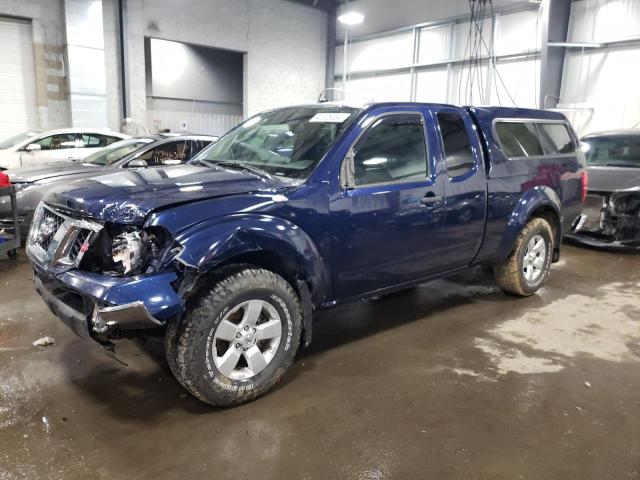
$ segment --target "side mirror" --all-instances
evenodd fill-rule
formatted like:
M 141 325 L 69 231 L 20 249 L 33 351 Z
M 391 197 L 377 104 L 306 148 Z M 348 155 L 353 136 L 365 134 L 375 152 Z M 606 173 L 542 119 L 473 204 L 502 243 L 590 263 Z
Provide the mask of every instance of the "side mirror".
M 148 165 L 147 161 L 143 159 L 134 159 L 127 164 L 127 168 L 146 168 Z
M 353 148 L 350 148 L 342 163 L 340 173 L 340 182 L 343 189 L 347 190 L 351 190 L 355 188 L 354 164 L 355 152 Z
M 37 143 L 33 143 L 26 146 L 25 150 L 30 152 L 35 151 L 41 151 L 42 149 L 41 145 Z

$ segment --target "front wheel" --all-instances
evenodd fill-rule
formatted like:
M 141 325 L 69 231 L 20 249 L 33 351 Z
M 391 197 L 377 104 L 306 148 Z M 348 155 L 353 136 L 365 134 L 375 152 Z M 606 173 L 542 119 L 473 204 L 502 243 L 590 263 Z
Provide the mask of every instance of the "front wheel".
M 195 396 L 205 402 L 217 406 L 234 406 L 251 400 L 270 390 L 280 379 L 293 361 L 300 342 L 302 311 L 298 296 L 288 283 L 280 276 L 267 270 L 252 268 L 243 268 L 225 276 L 195 301 L 182 322 L 170 325 L 166 334 L 167 359 L 172 371 L 180 383 Z
M 550 224 L 543 218 L 533 218 L 524 227 L 517 238 L 511 253 L 504 263 L 493 268 L 494 276 L 497 283 L 503 291 L 522 296 L 529 296 L 535 293 L 547 280 L 553 255 L 553 234 Z

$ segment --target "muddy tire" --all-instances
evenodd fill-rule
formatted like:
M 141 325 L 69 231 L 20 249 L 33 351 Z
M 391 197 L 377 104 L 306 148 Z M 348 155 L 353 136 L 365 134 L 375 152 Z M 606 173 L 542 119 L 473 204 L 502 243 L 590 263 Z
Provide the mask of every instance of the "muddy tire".
M 168 327 L 165 337 L 167 360 L 174 376 L 189 392 L 202 401 L 215 406 L 235 406 L 254 399 L 272 389 L 292 363 L 300 343 L 302 319 L 302 308 L 298 297 L 290 285 L 280 276 L 270 271 L 248 267 L 242 267 L 230 271 L 199 295 L 191 304 L 182 322 L 175 322 Z
M 547 280 L 553 255 L 553 234 L 550 224 L 543 218 L 533 218 L 524 227 L 517 238 L 512 251 L 504 263 L 493 267 L 494 278 L 501 289 L 506 292 L 521 296 L 529 296 L 535 293 Z

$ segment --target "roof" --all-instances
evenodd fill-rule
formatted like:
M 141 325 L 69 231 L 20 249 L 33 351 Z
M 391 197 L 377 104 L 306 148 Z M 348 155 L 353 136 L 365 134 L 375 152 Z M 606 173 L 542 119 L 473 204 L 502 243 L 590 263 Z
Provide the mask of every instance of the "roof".
M 127 135 L 107 128 L 74 127 L 68 128 L 55 129 L 44 131 L 39 132 L 39 134 L 44 135 L 63 133 L 100 133 L 118 136 L 125 138 L 128 137 Z
M 564 114 L 556 111 L 525 108 L 494 106 L 463 106 L 450 104 L 419 102 L 368 102 L 361 104 L 356 104 L 346 101 L 334 101 L 311 104 L 293 105 L 280 108 L 336 108 L 341 107 L 350 108 L 369 109 L 375 107 L 409 107 L 414 106 L 463 108 L 496 118 L 499 117 L 529 119 L 567 120 Z
M 601 137 L 620 136 L 640 136 L 640 129 L 617 129 L 611 130 L 598 132 L 594 132 L 584 135 L 581 139 Z

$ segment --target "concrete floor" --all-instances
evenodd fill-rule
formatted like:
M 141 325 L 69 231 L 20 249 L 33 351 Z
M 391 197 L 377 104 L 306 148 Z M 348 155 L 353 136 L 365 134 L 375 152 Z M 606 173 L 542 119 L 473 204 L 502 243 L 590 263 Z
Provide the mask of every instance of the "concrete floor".
M 130 367 L 119 366 L 75 337 L 50 314 L 32 289 L 27 262 L 0 260 L 0 479 L 260 478 L 432 479 L 640 479 L 640 255 L 592 251 L 565 245 L 561 263 L 554 265 L 549 285 L 530 299 L 503 296 L 484 272 L 438 281 L 402 293 L 325 312 L 316 327 L 313 347 L 303 352 L 277 390 L 257 401 L 235 409 L 212 409 L 189 397 L 171 377 L 158 344 L 123 343 L 120 352 Z M 33 347 L 30 342 L 44 335 L 54 336 L 56 345 L 44 348 Z

